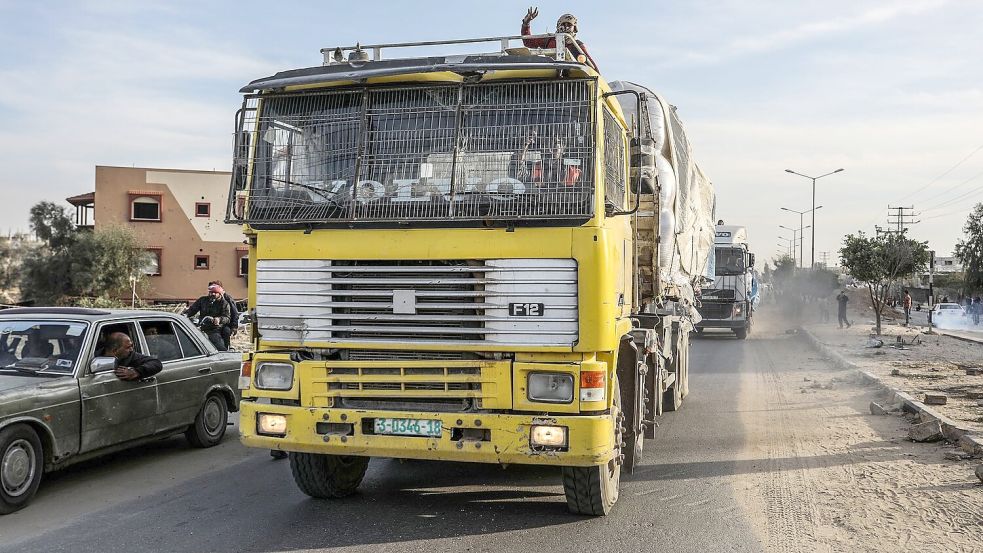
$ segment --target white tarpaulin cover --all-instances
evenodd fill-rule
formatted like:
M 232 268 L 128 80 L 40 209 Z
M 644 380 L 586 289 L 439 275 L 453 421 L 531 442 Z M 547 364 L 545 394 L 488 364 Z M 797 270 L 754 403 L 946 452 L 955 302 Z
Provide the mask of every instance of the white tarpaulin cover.
M 715 197 L 712 184 L 694 161 L 691 148 L 674 107 L 648 88 L 626 81 L 609 82 L 612 91 L 634 90 L 642 96 L 642 114 L 640 120 L 634 95 L 627 94 L 616 96 L 627 120 L 640 122 L 642 136 L 653 138 L 656 148 L 656 163 L 659 185 L 660 232 L 659 267 L 663 281 L 675 283 L 683 289 L 683 295 L 692 302 L 693 285 L 697 286 L 706 275 L 713 257 Z

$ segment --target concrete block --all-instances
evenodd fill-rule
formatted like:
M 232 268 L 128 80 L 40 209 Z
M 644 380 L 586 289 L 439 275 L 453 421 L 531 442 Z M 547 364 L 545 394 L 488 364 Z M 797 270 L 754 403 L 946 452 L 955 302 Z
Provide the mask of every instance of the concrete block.
M 923 403 L 927 405 L 945 405 L 947 402 L 947 396 L 940 394 L 930 394 L 926 393 L 924 398 Z
M 869 405 L 870 414 L 875 415 L 887 415 L 888 411 L 886 408 L 875 402 L 871 402 Z
M 983 375 L 983 368 L 967 368 L 966 371 L 966 375 L 971 376 L 979 376 Z
M 932 442 L 942 440 L 943 436 L 941 424 L 938 420 L 930 420 L 930 421 L 912 425 L 909 430 L 909 438 L 917 442 Z

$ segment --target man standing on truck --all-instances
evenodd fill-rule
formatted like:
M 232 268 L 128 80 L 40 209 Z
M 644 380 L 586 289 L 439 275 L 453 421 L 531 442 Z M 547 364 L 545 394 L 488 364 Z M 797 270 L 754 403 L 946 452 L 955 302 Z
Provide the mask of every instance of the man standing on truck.
M 573 37 L 576 44 L 585 57 L 588 65 L 596 70 L 598 69 L 596 64 L 583 43 L 575 38 L 578 30 L 576 17 L 571 14 L 564 14 L 557 20 L 556 29 L 556 33 L 564 33 Z M 535 39 L 523 39 L 523 43 L 526 47 L 533 48 L 556 48 L 556 42 L 554 38 L 539 38 Z M 530 7 L 522 21 L 520 34 L 524 36 L 532 34 L 530 22 L 538 16 L 538 8 Z

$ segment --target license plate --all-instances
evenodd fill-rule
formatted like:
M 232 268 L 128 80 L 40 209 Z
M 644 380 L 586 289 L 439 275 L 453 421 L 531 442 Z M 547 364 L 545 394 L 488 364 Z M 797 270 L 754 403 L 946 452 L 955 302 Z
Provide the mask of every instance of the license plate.
M 417 419 L 385 418 L 376 418 L 374 421 L 374 434 L 434 437 L 440 437 L 443 423 L 439 420 Z

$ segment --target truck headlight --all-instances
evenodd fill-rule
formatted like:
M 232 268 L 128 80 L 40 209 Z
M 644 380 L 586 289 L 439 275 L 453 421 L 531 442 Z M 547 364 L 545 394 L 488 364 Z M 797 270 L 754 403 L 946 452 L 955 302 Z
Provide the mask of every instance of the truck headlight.
M 733 315 L 734 317 L 738 317 L 742 315 L 743 309 L 742 305 L 740 304 L 735 304 L 733 310 Z
M 254 378 L 257 388 L 267 390 L 288 390 L 292 387 L 294 368 L 292 364 L 286 363 L 261 363 L 255 371 L 255 376 Z
M 534 372 L 527 375 L 527 397 L 531 401 L 554 403 L 569 403 L 573 400 L 574 388 L 574 379 L 572 374 L 551 372 Z
M 257 433 L 263 435 L 282 437 L 286 435 L 287 423 L 286 415 L 266 413 L 259 413 L 257 419 Z
M 567 432 L 567 427 L 563 426 L 541 425 L 532 425 L 530 433 L 530 443 L 532 447 L 566 448 L 568 443 Z

